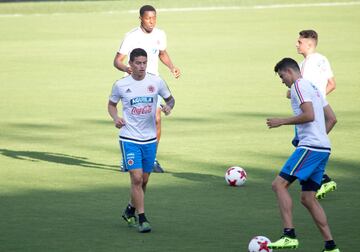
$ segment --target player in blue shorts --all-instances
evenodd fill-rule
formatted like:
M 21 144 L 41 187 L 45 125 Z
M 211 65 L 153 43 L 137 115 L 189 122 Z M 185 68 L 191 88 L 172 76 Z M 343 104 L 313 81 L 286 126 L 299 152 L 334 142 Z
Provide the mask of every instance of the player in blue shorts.
M 296 238 L 292 215 L 292 200 L 288 190 L 289 187 L 297 178 L 302 186 L 301 202 L 308 210 L 319 230 L 325 242 L 325 247 L 323 251 L 332 252 L 340 252 L 334 241 L 327 221 L 326 214 L 315 196 L 317 190 L 320 188 L 323 174 L 330 154 L 331 148 L 329 139 L 327 135 L 336 123 L 336 117 L 333 111 L 318 89 L 311 83 L 301 77 L 301 73 L 298 65 L 296 61 L 290 58 L 284 58 L 276 65 L 274 70 L 279 76 L 284 84 L 290 89 L 291 97 L 291 105 L 293 110 L 294 116 L 285 118 L 267 118 L 267 124 L 269 128 L 275 128 L 284 125 L 296 125 L 299 142 L 297 148 L 284 165 L 280 173 L 272 183 L 272 187 L 277 196 L 279 206 L 284 229 L 283 236 L 278 240 L 267 245 L 272 249 L 280 249 L 297 248 L 299 243 Z
M 159 60 L 168 68 L 176 79 L 180 77 L 181 73 L 179 68 L 174 65 L 167 51 L 167 37 L 165 32 L 157 27 L 157 11 L 152 5 L 145 5 L 140 8 L 139 12 L 140 26 L 137 27 L 128 32 L 125 36 L 114 59 L 114 65 L 117 69 L 126 73 L 126 75 L 131 74 L 132 70 L 131 66 L 128 65 L 128 59 L 131 51 L 135 48 L 142 48 L 147 52 L 148 56 L 147 72 L 159 76 Z M 157 140 L 159 146 L 161 135 L 161 113 L 160 98 L 156 112 Z M 153 172 L 163 173 L 164 171 L 159 162 L 155 159 Z M 121 165 L 121 170 L 125 172 L 123 165 Z
M 112 89 L 108 104 L 108 111 L 114 122 L 116 127 L 120 129 L 119 136 L 119 141 L 125 168 L 129 171 L 131 182 L 131 196 L 130 201 L 122 216 L 129 226 L 137 226 L 136 211 L 138 215 L 139 226 L 138 224 L 139 232 L 143 233 L 151 231 L 151 227 L 145 215 L 144 204 L 144 196 L 149 178 L 152 171 L 156 154 L 157 140 L 156 133 L 156 114 L 158 95 L 162 97 L 166 103 L 161 109 L 165 115 L 169 115 L 174 106 L 175 101 L 168 88 L 164 80 L 159 77 L 146 72 L 147 62 L 147 55 L 146 51 L 140 48 L 131 50 L 129 63 L 132 70 L 131 74 L 115 82 Z M 122 117 L 118 116 L 117 104 L 120 100 L 122 104 Z
M 302 77 L 303 78 L 309 81 L 316 86 L 324 98 L 333 91 L 336 87 L 336 83 L 332 69 L 328 60 L 325 56 L 317 52 L 316 50 L 318 42 L 318 33 L 314 30 L 303 30 L 299 32 L 299 37 L 296 44 L 296 48 L 298 53 L 304 56 L 304 59 L 299 65 Z M 324 173 L 322 180 L 322 184 L 319 190 L 317 191 L 316 196 L 319 200 L 325 197 L 327 193 L 336 190 L 338 184 L 326 174 Z M 295 147 L 298 143 L 297 137 L 295 133 L 295 137 L 292 142 Z M 290 92 L 289 90 L 286 97 L 290 98 Z

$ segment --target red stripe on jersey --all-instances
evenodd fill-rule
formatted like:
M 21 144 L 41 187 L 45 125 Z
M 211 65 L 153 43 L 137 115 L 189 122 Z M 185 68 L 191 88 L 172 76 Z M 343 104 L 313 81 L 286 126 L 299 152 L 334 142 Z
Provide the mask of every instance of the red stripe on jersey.
M 301 104 L 304 103 L 304 99 L 301 93 L 299 86 L 299 80 L 301 79 L 296 80 L 296 81 L 294 85 L 295 85 L 295 90 L 299 98 Z

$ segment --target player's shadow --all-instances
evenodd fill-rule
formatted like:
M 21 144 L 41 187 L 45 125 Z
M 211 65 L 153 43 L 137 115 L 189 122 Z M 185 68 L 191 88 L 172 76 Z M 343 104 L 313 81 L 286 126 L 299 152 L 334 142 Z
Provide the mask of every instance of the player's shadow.
M 199 173 L 181 172 L 171 172 L 169 173 L 175 177 L 192 181 L 200 182 L 204 182 L 208 183 L 215 182 L 219 181 L 219 179 L 224 179 L 220 176 L 208 174 Z
M 284 113 L 268 112 L 269 113 L 261 112 L 244 112 L 232 111 L 234 112 L 229 112 L 223 113 L 227 116 L 230 117 L 234 117 L 239 118 L 237 117 L 248 118 L 255 118 L 264 119 L 271 117 L 284 117 L 288 115 L 289 114 Z
M 60 164 L 90 168 L 102 169 L 109 170 L 118 171 L 118 166 L 115 166 L 98 163 L 92 162 L 87 159 L 88 158 L 70 155 L 59 153 L 46 152 L 30 151 L 20 151 L 4 149 L 0 149 L 0 154 L 4 156 L 20 160 L 24 160 L 32 162 L 36 162 L 43 161 Z
M 80 121 L 82 122 L 94 124 L 101 125 L 111 125 L 113 124 L 112 120 L 108 119 L 104 120 L 106 119 L 81 119 Z
M 184 123 L 207 123 L 212 121 L 216 122 L 218 119 L 215 117 L 183 117 L 180 116 L 176 117 L 172 117 L 167 120 L 170 122 L 174 122 L 179 123 L 177 122 Z

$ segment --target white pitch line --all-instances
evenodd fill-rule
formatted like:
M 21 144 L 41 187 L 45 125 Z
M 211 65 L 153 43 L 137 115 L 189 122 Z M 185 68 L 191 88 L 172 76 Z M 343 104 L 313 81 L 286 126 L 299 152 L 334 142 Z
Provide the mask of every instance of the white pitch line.
M 312 3 L 285 4 L 260 5 L 246 6 L 218 6 L 196 7 L 172 8 L 157 8 L 157 12 L 193 12 L 216 11 L 246 10 L 269 9 L 297 8 L 325 7 L 349 6 L 356 5 L 360 5 L 360 1 L 351 1 L 349 2 L 334 2 Z M 58 13 L 44 13 L 22 14 L 18 13 L 6 14 L 0 14 L 0 17 L 11 17 L 34 16 L 61 15 L 72 14 L 89 14 L 93 13 L 106 14 L 129 13 L 138 13 L 138 10 L 126 10 L 124 11 L 112 11 L 100 12 L 102 11 L 96 12 L 70 12 L 66 13 L 62 12 Z
M 162 12 L 189 12 L 202 11 L 237 10 L 241 10 L 264 9 L 270 9 L 293 8 L 298 8 L 321 7 L 332 7 L 341 6 L 360 5 L 360 1 L 353 1 L 351 2 L 333 2 L 315 3 L 305 4 L 307 3 L 291 4 L 281 4 L 265 5 L 243 6 L 218 6 L 200 7 L 196 7 L 174 8 L 158 8 L 157 11 Z M 128 13 L 137 13 L 139 10 L 129 10 Z

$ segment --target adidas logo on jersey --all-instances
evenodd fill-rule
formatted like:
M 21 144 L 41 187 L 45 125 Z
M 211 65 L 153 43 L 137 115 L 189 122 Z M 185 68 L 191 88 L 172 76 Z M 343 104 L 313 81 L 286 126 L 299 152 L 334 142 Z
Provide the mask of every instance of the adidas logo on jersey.
M 132 91 L 128 88 L 126 91 L 126 93 L 131 93 Z

